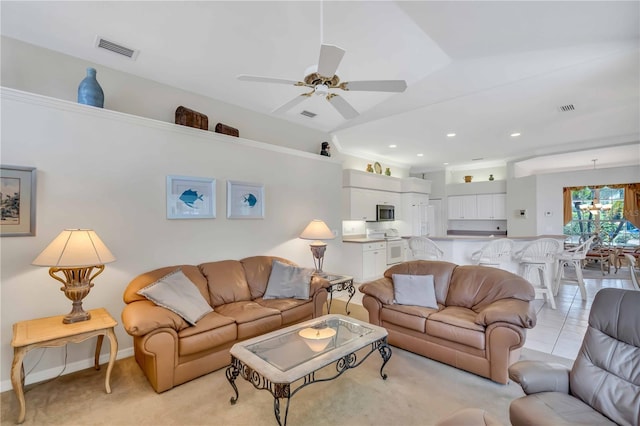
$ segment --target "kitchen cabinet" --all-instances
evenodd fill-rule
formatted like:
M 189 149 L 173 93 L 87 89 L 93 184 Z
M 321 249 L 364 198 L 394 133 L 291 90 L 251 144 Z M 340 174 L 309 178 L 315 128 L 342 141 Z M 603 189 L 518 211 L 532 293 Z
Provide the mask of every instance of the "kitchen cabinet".
M 401 195 L 397 193 L 359 188 L 343 188 L 343 217 L 347 220 L 355 220 L 376 221 L 376 205 L 393 205 L 395 208 L 395 214 L 396 218 L 400 218 L 401 206 Z
M 472 195 L 448 196 L 448 219 L 453 220 L 467 220 L 471 219 L 482 220 L 506 220 L 506 194 L 502 193 L 496 194 L 484 194 Z
M 365 282 L 382 277 L 387 268 L 386 259 L 386 242 L 373 242 L 371 243 L 345 243 L 345 269 L 344 273 L 353 276 L 356 282 Z
M 355 220 L 376 221 L 376 202 L 373 191 L 359 188 L 343 188 L 343 218 L 351 220 Z
M 403 221 L 401 228 L 402 235 L 423 236 L 428 235 L 428 220 L 429 198 L 429 194 L 411 193 L 402 193 L 402 213 L 400 216 L 396 213 L 396 217 Z
M 477 204 L 476 195 L 463 195 L 461 196 L 452 196 L 448 197 L 448 217 L 450 220 L 471 219 L 477 219 Z
M 506 220 L 506 194 L 481 194 L 477 195 L 477 219 Z

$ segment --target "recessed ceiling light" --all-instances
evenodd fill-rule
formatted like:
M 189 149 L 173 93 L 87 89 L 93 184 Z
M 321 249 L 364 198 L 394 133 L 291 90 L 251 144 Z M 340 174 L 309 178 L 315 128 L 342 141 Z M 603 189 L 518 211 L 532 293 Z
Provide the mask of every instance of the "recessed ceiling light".
M 425 155 L 422 153 L 418 153 L 417 155 L 418 157 L 422 157 Z
M 513 133 L 509 136 L 513 137 L 517 137 L 521 135 L 521 133 L 517 132 Z
M 395 148 L 398 146 L 396 144 L 393 144 L 389 145 L 389 148 Z
M 448 165 L 449 163 L 448 162 L 444 162 L 443 165 Z
M 456 135 L 456 133 L 449 133 L 445 136 L 450 137 L 455 137 Z

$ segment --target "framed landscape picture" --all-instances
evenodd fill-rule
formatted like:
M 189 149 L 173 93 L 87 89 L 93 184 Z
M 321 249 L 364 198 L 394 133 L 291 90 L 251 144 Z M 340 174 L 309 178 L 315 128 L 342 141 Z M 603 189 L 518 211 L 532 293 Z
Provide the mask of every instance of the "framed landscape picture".
M 32 167 L 8 166 L 2 165 L 0 168 L 0 236 L 35 236 L 36 194 L 36 169 Z
M 167 216 L 168 219 L 203 219 L 216 217 L 216 179 L 210 178 L 179 176 L 167 176 L 166 184 L 167 188 L 166 200 Z
M 233 181 L 227 181 L 227 217 L 231 219 L 264 219 L 264 185 L 252 183 Z

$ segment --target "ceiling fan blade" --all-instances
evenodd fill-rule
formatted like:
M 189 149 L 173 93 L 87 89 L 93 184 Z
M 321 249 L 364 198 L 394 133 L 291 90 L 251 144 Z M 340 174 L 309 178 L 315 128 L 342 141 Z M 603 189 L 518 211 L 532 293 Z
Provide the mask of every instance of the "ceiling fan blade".
M 304 85 L 304 83 L 298 81 L 278 78 L 264 77 L 260 76 L 244 75 L 238 75 L 236 79 L 243 81 L 249 81 L 258 82 L 273 83 L 293 85 Z
M 307 99 L 310 95 L 311 94 L 303 94 L 293 98 L 293 99 L 274 110 L 271 112 L 278 114 L 285 112 Z
M 344 98 L 338 95 L 334 94 L 327 95 L 327 99 L 336 110 L 346 119 L 352 119 L 358 116 L 359 114 Z
M 333 77 L 336 73 L 338 67 L 345 53 L 343 49 L 334 45 L 323 44 L 321 47 L 318 63 L 318 68 L 317 73 L 324 77 Z
M 341 83 L 339 87 L 344 90 L 357 91 L 366 91 L 389 92 L 404 92 L 407 87 L 406 80 L 374 80 L 372 81 L 359 81 L 345 82 Z

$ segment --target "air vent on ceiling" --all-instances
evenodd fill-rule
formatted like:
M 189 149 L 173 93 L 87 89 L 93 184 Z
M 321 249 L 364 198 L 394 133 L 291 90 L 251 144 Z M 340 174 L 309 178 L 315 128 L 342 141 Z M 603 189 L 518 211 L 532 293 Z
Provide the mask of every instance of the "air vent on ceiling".
M 573 111 L 575 110 L 575 106 L 572 104 L 568 104 L 566 105 L 560 106 L 559 109 L 562 112 L 566 112 Z
M 100 36 L 96 36 L 95 46 L 112 52 L 126 57 L 130 59 L 135 60 L 138 54 L 138 50 L 135 50 L 105 39 Z
M 313 118 L 318 114 L 305 110 L 303 110 L 300 114 L 307 117 L 312 118 Z

